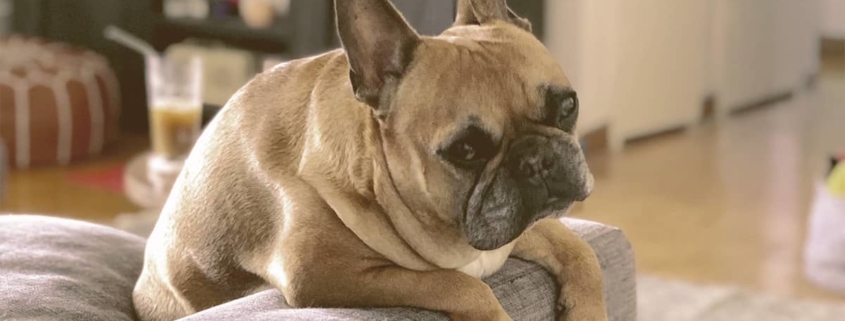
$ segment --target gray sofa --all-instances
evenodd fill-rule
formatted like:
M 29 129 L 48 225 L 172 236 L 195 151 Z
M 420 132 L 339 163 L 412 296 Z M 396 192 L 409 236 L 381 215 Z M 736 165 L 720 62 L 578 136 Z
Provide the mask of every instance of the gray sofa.
M 108 227 L 72 220 L 26 215 L 0 215 L 0 320 L 131 321 L 135 319 L 131 298 L 132 287 L 140 272 L 145 242 L 143 238 Z M 293 320 L 410 320 L 442 321 L 449 320 L 440 313 L 404 308 L 354 310 L 350 309 L 290 309 L 278 291 L 268 290 L 186 317 L 183 321 L 240 320 L 260 321 Z M 565 223 L 587 240 L 597 252 L 605 275 L 606 297 L 611 321 L 632 321 L 636 320 L 635 275 L 632 250 L 624 235 L 617 229 L 586 221 L 565 219 Z M 485 280 L 491 287 L 505 308 L 515 320 L 553 320 L 554 303 L 557 292 L 553 280 L 546 272 L 535 265 L 512 258 L 499 273 Z

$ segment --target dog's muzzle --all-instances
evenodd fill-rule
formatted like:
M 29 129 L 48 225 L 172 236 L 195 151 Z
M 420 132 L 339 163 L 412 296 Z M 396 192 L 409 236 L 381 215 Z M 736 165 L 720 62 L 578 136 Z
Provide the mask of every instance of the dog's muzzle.
M 500 166 L 496 171 L 494 178 L 483 186 L 477 186 L 475 193 L 481 193 L 471 197 L 462 226 L 465 235 L 473 247 L 480 250 L 493 250 L 505 245 L 514 240 L 536 221 L 549 216 L 556 215 L 568 208 L 575 202 L 584 201 L 591 193 L 593 182 L 580 147 L 577 142 L 534 135 L 519 138 L 513 142 Z

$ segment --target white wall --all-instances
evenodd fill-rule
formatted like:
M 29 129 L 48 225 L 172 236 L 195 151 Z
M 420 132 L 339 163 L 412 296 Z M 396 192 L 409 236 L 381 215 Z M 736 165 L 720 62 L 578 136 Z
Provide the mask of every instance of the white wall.
M 608 0 L 585 0 L 582 5 L 582 34 L 580 56 L 582 64 L 582 68 L 579 80 L 582 86 L 579 90 L 579 97 L 582 102 L 586 102 L 587 116 L 594 115 L 592 119 L 588 119 L 581 128 L 585 132 L 611 124 L 616 106 L 614 94 L 617 87 L 617 74 L 620 61 L 617 59 L 618 53 L 618 41 L 615 36 L 618 25 L 618 12 L 612 9 L 616 1 Z
M 719 111 L 723 116 L 736 108 L 744 106 L 778 94 L 789 92 L 804 84 L 809 75 L 816 71 L 818 64 L 817 54 L 818 28 L 818 0 L 716 0 L 713 40 L 714 52 L 714 74 Z
M 616 88 L 614 95 L 616 108 L 612 120 L 611 139 L 625 139 L 649 134 L 694 123 L 700 115 L 707 76 L 703 62 L 709 58 L 709 29 L 710 21 L 707 15 L 709 0 L 639 0 L 635 1 L 619 1 L 617 5 L 617 52 L 618 65 Z
M 570 81 L 577 87 L 580 83 L 580 78 L 582 67 L 582 56 L 584 35 L 582 34 L 584 17 L 583 12 L 583 1 L 579 0 L 560 0 L 556 1 L 549 1 L 546 5 L 545 30 L 548 30 L 545 43 L 546 45 L 561 65 Z
M 579 131 L 587 132 L 606 124 L 609 112 L 584 95 L 588 88 L 585 82 L 585 70 L 589 69 L 585 64 L 584 54 L 587 53 L 586 46 L 586 28 L 587 20 L 585 16 L 586 2 L 579 0 L 558 0 L 547 2 L 546 15 L 546 45 L 561 65 L 573 87 L 579 94 L 582 110 L 579 116 Z
M 715 44 L 714 39 L 716 32 L 716 13 L 717 5 L 715 1 L 711 0 L 704 4 L 704 11 L 702 14 L 706 20 L 704 23 L 705 33 L 702 40 L 705 42 L 705 51 L 702 56 L 703 59 L 700 63 L 703 69 L 703 83 L 702 94 L 707 95 L 715 94 L 718 87 L 716 78 L 717 74 L 714 68 L 715 62 L 717 58 L 717 47 Z
M 821 13 L 822 29 L 823 35 L 827 37 L 841 39 L 845 39 L 845 0 L 822 0 L 820 12 Z
M 613 113 L 613 102 L 610 94 L 614 92 L 615 74 L 617 65 L 615 44 L 616 18 L 616 0 L 556 0 L 547 2 L 546 19 L 546 44 L 561 64 L 574 88 L 577 90 L 581 104 L 578 129 L 579 133 L 587 133 L 609 124 Z
M 560 62 L 579 94 L 582 108 L 578 131 L 583 133 L 611 124 L 611 134 L 617 142 L 625 139 L 691 123 L 697 118 L 699 105 L 709 84 L 705 62 L 710 53 L 708 37 L 710 20 L 708 0 L 683 1 L 663 0 L 622 1 L 618 0 L 563 0 L 547 2 L 547 45 Z
M 775 53 L 775 65 L 778 72 L 776 76 L 777 81 L 774 87 L 792 90 L 805 85 L 809 77 L 817 72 L 820 65 L 819 52 L 819 43 L 821 32 L 821 23 L 819 19 L 819 13 L 821 9 L 819 0 L 777 0 L 778 8 L 775 17 L 776 22 L 775 37 L 776 46 Z M 845 20 L 845 5 L 840 12 L 844 22 Z
M 609 124 L 612 146 L 618 150 L 626 139 L 693 124 L 699 120 L 704 96 L 715 93 L 720 113 L 725 114 L 732 108 L 798 88 L 818 68 L 817 51 L 820 2 L 829 0 L 604 0 L 556 0 L 547 2 L 547 45 L 561 63 L 579 94 L 582 104 L 579 130 L 582 134 Z
M 717 87 L 718 105 L 722 114 L 727 114 L 731 109 L 773 94 L 777 91 L 774 87 L 775 62 L 772 54 L 774 47 L 774 6 L 766 4 L 772 0 L 716 0 L 714 45 L 717 49 L 714 68 Z

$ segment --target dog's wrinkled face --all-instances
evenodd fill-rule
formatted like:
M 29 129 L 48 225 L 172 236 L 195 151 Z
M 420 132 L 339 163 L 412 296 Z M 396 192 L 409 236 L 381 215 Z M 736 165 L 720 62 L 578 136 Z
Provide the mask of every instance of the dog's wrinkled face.
M 505 23 L 488 26 L 459 27 L 446 32 L 451 38 L 425 40 L 418 49 L 414 61 L 403 79 L 384 123 L 384 148 L 395 185 L 407 205 L 416 212 L 436 214 L 440 220 L 458 224 L 473 247 L 482 250 L 496 249 L 512 241 L 532 223 L 587 197 L 590 191 L 591 179 L 574 131 L 579 107 L 577 97 L 557 63 L 537 39 L 527 32 Z
M 586 200 L 592 188 L 592 178 L 575 134 L 575 126 L 579 111 L 578 98 L 561 68 L 542 43 L 526 30 L 526 24 L 507 12 L 503 0 L 460 1 L 458 20 L 455 26 L 437 38 L 418 38 L 407 56 L 393 56 L 394 60 L 405 61 L 400 74 L 387 74 L 377 98 L 367 99 L 377 110 L 386 160 L 393 183 L 404 203 L 421 221 L 460 228 L 472 247 L 481 250 L 493 250 L 512 242 L 534 222 L 567 209 L 573 202 Z M 353 84 L 358 80 L 353 67 Z

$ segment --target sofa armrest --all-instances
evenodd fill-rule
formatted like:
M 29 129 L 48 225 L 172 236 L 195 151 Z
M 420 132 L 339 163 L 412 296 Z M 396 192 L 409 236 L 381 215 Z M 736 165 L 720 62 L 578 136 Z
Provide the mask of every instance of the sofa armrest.
M 277 290 L 268 290 L 202 312 L 188 317 L 181 321 L 194 321 L 239 320 L 262 321 L 291 320 L 295 321 L 318 320 L 350 321 L 357 320 L 401 320 L 448 321 L 447 317 L 440 313 L 406 308 L 374 309 L 291 309 Z M 610 321 L 636 321 L 636 290 L 634 257 L 630 243 L 619 229 L 592 222 L 574 219 L 562 219 L 564 223 L 589 243 L 596 252 L 604 274 L 605 296 Z M 503 268 L 494 275 L 484 280 L 492 289 L 506 311 L 516 320 L 553 320 L 558 289 L 553 278 L 537 265 L 516 259 L 509 259 Z

